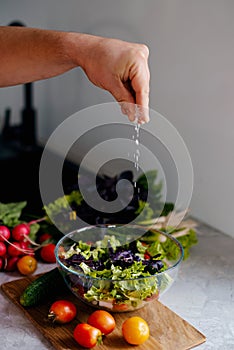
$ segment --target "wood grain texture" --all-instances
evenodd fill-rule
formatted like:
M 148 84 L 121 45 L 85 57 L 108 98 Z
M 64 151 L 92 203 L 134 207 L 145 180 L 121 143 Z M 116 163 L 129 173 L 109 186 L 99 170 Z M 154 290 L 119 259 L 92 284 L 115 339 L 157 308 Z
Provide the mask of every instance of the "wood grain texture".
M 21 278 L 21 279 L 3 284 L 1 287 L 6 296 L 21 309 L 21 310 L 30 320 L 35 326 L 53 345 L 58 350 L 78 350 L 83 348 L 78 345 L 73 338 L 73 331 L 76 325 L 81 322 L 86 322 L 89 314 L 95 310 L 82 303 L 67 289 L 64 290 L 52 300 L 37 307 L 29 308 L 22 307 L 19 302 L 19 298 L 23 291 L 32 280 L 38 276 Z M 121 327 L 124 320 L 133 315 L 137 315 L 143 318 L 148 322 L 150 330 L 150 338 L 144 344 L 137 346 L 137 350 L 185 350 L 190 349 L 201 344 L 206 340 L 205 336 L 190 324 L 168 308 L 156 300 L 150 303 L 144 308 L 133 312 L 121 313 L 114 313 L 117 326 L 113 332 L 105 338 L 103 344 L 97 347 L 97 349 L 104 350 L 108 350 L 131 349 L 136 348 L 124 342 L 121 332 Z M 62 298 L 65 298 L 75 303 L 78 311 L 76 319 L 66 325 L 58 325 L 52 324 L 46 319 L 51 302 Z

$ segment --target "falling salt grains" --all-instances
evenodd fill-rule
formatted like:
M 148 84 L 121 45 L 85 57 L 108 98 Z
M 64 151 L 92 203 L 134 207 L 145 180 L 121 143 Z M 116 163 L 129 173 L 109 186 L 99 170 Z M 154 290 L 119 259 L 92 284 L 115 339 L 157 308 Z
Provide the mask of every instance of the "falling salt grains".
M 139 140 L 140 126 L 139 121 L 141 112 L 140 111 L 138 106 L 136 106 L 135 113 L 135 122 L 134 120 L 135 126 L 135 132 L 132 137 L 132 138 L 135 142 L 136 146 L 136 149 L 133 155 L 134 157 L 134 167 L 135 167 L 137 172 L 139 172 L 139 159 L 140 155 L 139 146 Z M 137 183 L 138 182 L 134 181 L 134 188 L 137 188 Z M 138 195 L 140 192 L 138 187 L 138 189 Z
M 139 139 L 139 135 L 140 125 L 137 121 L 135 126 L 136 136 L 136 140 L 138 140 Z
M 133 139 L 135 140 L 136 148 L 136 149 L 133 156 L 134 156 L 134 168 L 135 166 L 137 173 L 139 170 L 139 159 L 140 155 L 139 146 L 139 138 L 140 124 L 136 122 L 135 129 L 135 135 L 133 135 Z M 134 186 L 136 189 L 137 185 L 136 181 L 134 181 L 134 182 Z M 139 190 L 138 188 L 138 192 L 139 194 Z
M 136 151 L 135 160 L 135 164 L 134 164 L 137 171 L 138 173 L 139 169 L 139 160 L 140 152 L 138 148 Z
M 135 137 L 136 135 L 135 139 L 136 147 L 137 145 L 136 151 L 134 155 L 135 155 L 135 161 L 134 165 L 138 172 L 139 170 L 139 160 L 140 152 L 138 147 L 139 145 L 139 138 L 140 124 L 138 123 L 136 123 L 135 128 Z

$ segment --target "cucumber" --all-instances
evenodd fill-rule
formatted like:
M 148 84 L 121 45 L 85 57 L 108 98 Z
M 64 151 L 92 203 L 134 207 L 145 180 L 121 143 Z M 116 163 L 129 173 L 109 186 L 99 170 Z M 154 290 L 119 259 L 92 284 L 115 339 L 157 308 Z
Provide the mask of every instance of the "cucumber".
M 61 291 L 61 287 L 65 287 L 65 283 L 57 267 L 50 271 L 40 276 L 27 286 L 20 297 L 20 304 L 25 307 L 37 306 L 41 303 L 46 301 L 57 293 Z

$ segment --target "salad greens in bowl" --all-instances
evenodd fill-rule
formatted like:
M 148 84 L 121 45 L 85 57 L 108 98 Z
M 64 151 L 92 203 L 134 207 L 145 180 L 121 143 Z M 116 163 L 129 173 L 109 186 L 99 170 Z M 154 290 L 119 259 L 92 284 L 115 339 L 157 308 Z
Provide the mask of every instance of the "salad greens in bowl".
M 143 227 L 134 225 L 102 225 L 98 226 L 91 226 L 76 230 L 62 237 L 56 246 L 55 252 L 58 267 L 67 285 L 74 295 L 84 302 L 94 307 L 99 308 L 106 309 L 113 312 L 130 311 L 138 309 L 146 305 L 151 301 L 159 297 L 169 289 L 175 280 L 180 264 L 183 259 L 183 248 L 180 242 L 169 234 L 152 229 L 147 229 Z

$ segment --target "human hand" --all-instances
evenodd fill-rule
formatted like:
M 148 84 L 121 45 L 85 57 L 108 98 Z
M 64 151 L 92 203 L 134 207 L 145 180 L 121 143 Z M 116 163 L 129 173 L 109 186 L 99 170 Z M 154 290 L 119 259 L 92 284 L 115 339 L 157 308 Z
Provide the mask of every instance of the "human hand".
M 150 76 L 148 62 L 149 51 L 146 45 L 130 43 L 115 39 L 104 38 L 83 34 L 81 40 L 85 40 L 85 46 L 79 45 L 82 50 L 79 50 L 78 58 L 79 64 L 85 72 L 90 81 L 97 86 L 110 92 L 113 96 L 120 104 L 123 113 L 128 115 L 130 121 L 136 121 L 140 123 L 148 122 L 149 118 L 148 112 L 149 96 L 149 86 Z M 135 104 L 138 104 L 137 114 Z

